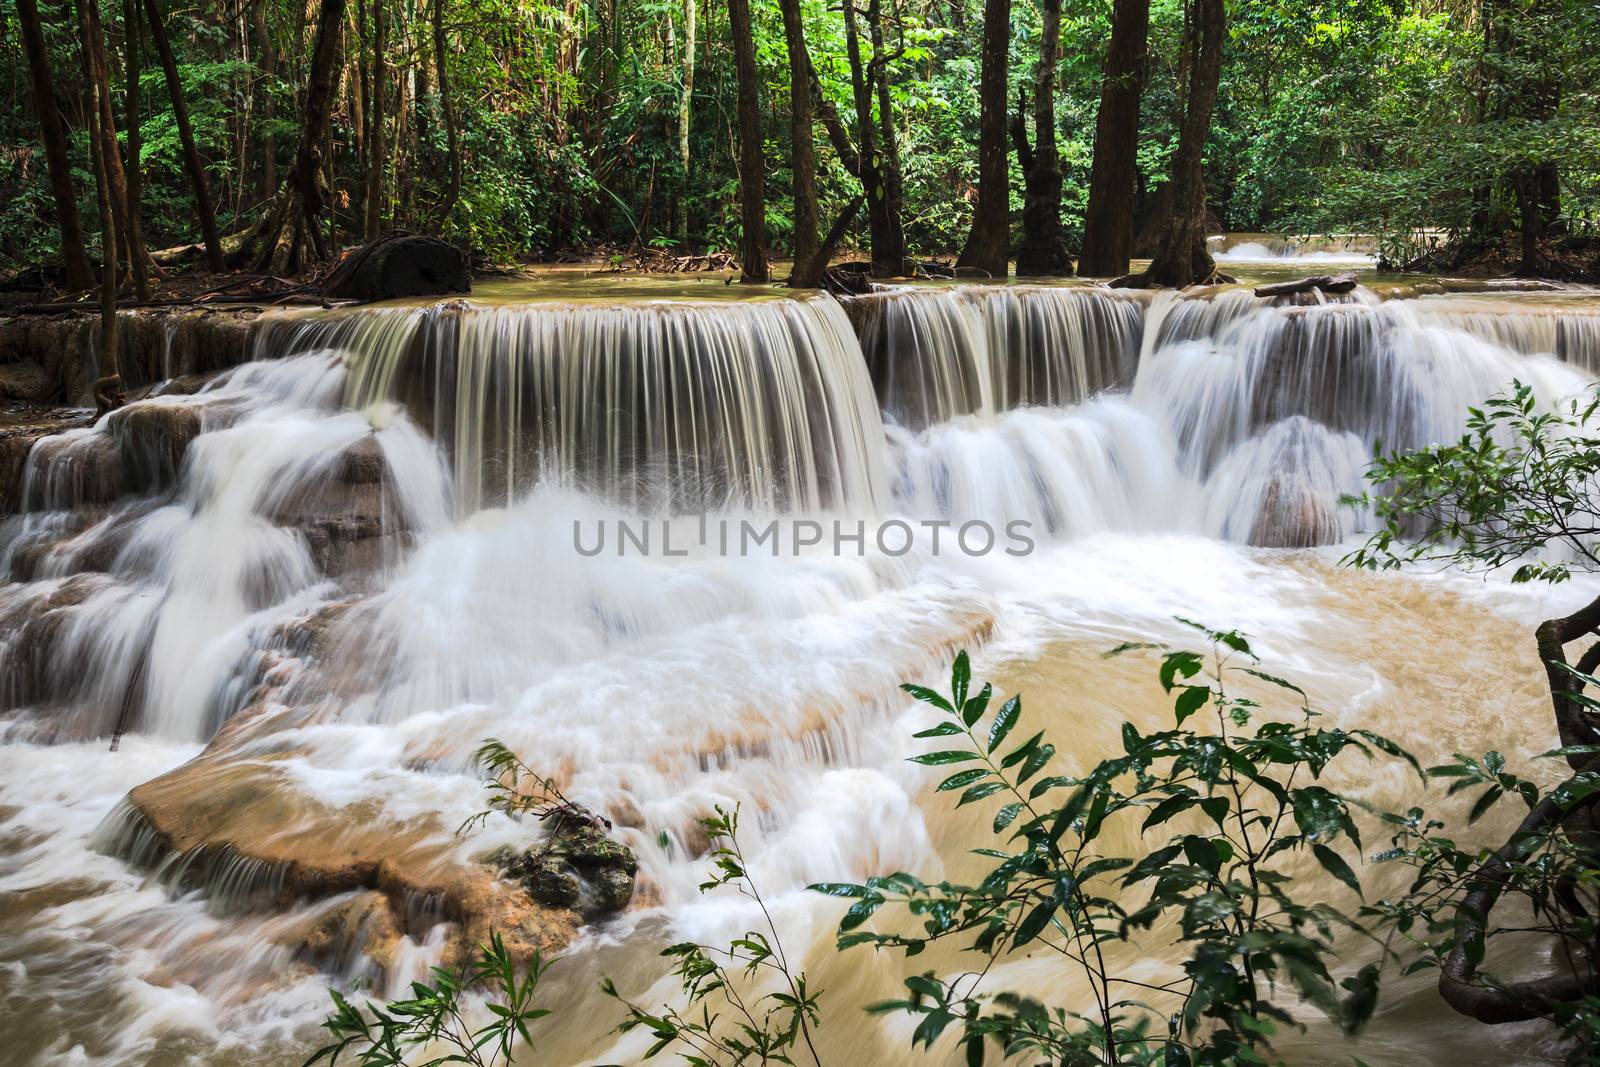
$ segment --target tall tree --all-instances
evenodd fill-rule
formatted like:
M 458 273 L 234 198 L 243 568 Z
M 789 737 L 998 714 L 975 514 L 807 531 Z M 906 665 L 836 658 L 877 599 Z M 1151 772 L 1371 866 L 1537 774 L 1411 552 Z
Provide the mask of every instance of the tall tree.
M 886 46 L 881 5 L 881 0 L 868 0 L 868 18 L 874 54 L 872 64 L 877 92 L 881 183 L 884 205 L 885 226 L 883 261 L 892 261 L 895 274 L 905 273 L 906 241 L 903 225 L 904 202 L 903 177 L 889 79 L 890 54 Z
M 277 53 L 269 29 L 267 18 L 268 0 L 255 0 L 252 17 L 258 58 L 262 76 L 260 84 L 262 126 L 263 130 L 258 173 L 257 199 L 264 203 L 273 197 L 277 183 L 277 147 L 274 129 L 275 95 L 273 88 L 277 65 Z
M 790 125 L 793 184 L 793 265 L 788 283 L 793 288 L 814 288 L 820 285 L 826 264 L 822 256 L 818 233 L 819 213 L 816 184 L 813 132 L 813 110 L 810 87 L 810 62 L 805 39 L 800 0 L 779 0 L 784 26 L 790 76 Z
M 690 151 L 690 139 L 697 39 L 696 0 L 684 0 L 685 38 L 682 66 L 683 85 L 680 102 L 678 131 L 680 167 L 686 183 L 689 173 Z
M 185 167 L 196 203 L 196 211 L 202 232 L 207 268 L 215 273 L 224 270 L 224 260 L 209 181 L 198 147 L 189 113 L 178 67 L 165 27 L 165 19 L 158 0 L 144 0 L 146 16 L 162 67 L 175 121 L 183 149 Z
M 1110 44 L 1104 61 L 1102 86 L 1097 120 L 1083 243 L 1078 266 L 1079 274 L 1108 277 L 1127 273 L 1133 250 L 1133 220 L 1137 173 L 1136 158 L 1149 22 L 1149 0 L 1115 0 Z
M 843 0 L 843 15 L 856 125 L 856 174 L 861 183 L 867 214 L 873 274 L 880 276 L 895 276 L 903 272 L 904 237 L 898 214 L 898 205 L 888 196 L 886 154 L 880 147 L 880 136 L 873 108 L 879 101 L 879 73 L 888 59 L 882 52 L 881 11 L 877 0 L 871 0 L 867 16 L 874 43 L 871 61 L 864 60 L 858 23 L 858 13 L 853 0 Z M 892 121 L 884 124 L 885 131 L 892 133 Z
M 79 291 L 89 289 L 95 282 L 85 248 L 83 232 L 67 151 L 67 143 L 39 16 L 36 0 L 17 0 L 21 32 L 30 72 L 34 107 L 40 128 L 60 236 L 64 280 L 68 289 Z
M 985 0 L 980 85 L 980 123 L 978 157 L 978 198 L 971 229 L 957 261 L 958 269 L 983 272 L 994 278 L 1005 278 L 1008 272 L 1009 236 L 1009 190 L 1006 135 L 1010 0 Z
M 340 32 L 346 8 L 345 0 L 321 0 L 309 69 L 301 104 L 299 137 L 293 164 L 273 204 L 241 248 L 241 259 L 262 270 L 277 268 L 290 272 L 330 259 L 331 249 L 321 227 L 322 214 L 327 204 L 327 188 L 323 174 L 326 148 L 330 130 L 332 101 L 337 84 Z
M 102 175 L 118 237 L 116 245 L 131 266 L 145 258 L 142 244 L 134 243 L 129 226 L 127 181 L 121 158 L 111 97 L 109 69 L 98 5 L 92 0 L 78 0 L 81 45 L 91 106 L 98 112 L 90 134 L 99 140 Z
M 387 39 L 385 12 L 382 0 L 372 0 L 373 40 L 369 106 L 370 131 L 367 140 L 367 176 L 365 202 L 365 235 L 367 240 L 374 240 L 380 235 L 385 209 L 385 169 L 387 161 L 385 151 L 385 68 Z
M 1143 282 L 1149 285 L 1179 287 L 1211 281 L 1216 266 L 1206 247 L 1206 191 L 1203 172 L 1204 152 L 1220 78 L 1226 22 L 1225 0 L 1188 0 L 1185 39 L 1188 75 L 1185 96 L 1185 109 L 1171 171 L 1172 196 L 1170 214 Z
M 1065 247 L 1060 218 L 1063 180 L 1056 137 L 1054 100 L 1061 17 L 1061 0 L 1041 0 L 1041 25 L 1038 57 L 1034 80 L 1034 144 L 1028 143 L 1026 91 L 1019 91 L 1019 107 L 1013 123 L 1013 138 L 1024 175 L 1025 195 L 1022 223 L 1024 232 L 1016 254 L 1018 276 L 1049 276 L 1072 274 L 1072 264 Z
M 447 65 L 447 48 L 444 15 L 444 0 L 432 0 L 432 25 L 434 52 L 440 99 L 441 116 L 447 139 L 448 184 L 437 211 L 437 221 L 441 226 L 448 220 L 460 194 L 462 179 L 462 164 L 459 127 L 455 111 Z
M 103 61 L 103 50 L 95 49 L 94 40 L 99 31 L 95 0 L 76 0 L 81 51 L 86 83 L 90 90 L 93 128 L 88 139 L 102 234 L 102 267 L 99 291 L 101 316 L 97 333 L 96 356 L 97 378 L 94 388 L 98 408 L 103 411 L 115 406 L 120 387 L 120 378 L 117 363 L 117 280 L 118 236 L 114 207 L 116 199 L 110 178 L 110 161 L 115 157 L 116 145 L 108 80 L 103 69 L 95 71 L 97 57 Z
M 137 0 L 123 0 L 124 23 L 125 119 L 128 158 L 127 177 L 127 212 L 130 240 L 134 248 L 142 248 L 142 152 L 140 91 L 141 55 L 142 49 Z M 136 300 L 147 300 L 149 295 L 148 277 L 142 257 L 129 261 Z
M 770 277 L 765 216 L 764 175 L 765 165 L 761 127 L 759 80 L 756 67 L 753 32 L 749 0 L 728 0 L 728 12 L 735 59 L 739 153 L 738 164 L 741 225 L 741 254 L 742 282 L 765 283 Z

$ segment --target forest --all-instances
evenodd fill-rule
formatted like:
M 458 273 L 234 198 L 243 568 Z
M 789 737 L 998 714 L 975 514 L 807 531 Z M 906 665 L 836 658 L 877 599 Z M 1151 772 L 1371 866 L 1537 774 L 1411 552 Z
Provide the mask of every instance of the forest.
M 471 253 L 477 265 L 592 259 L 645 266 L 691 255 L 730 255 L 750 281 L 767 280 L 771 260 L 793 263 L 792 284 L 816 286 L 827 258 L 858 253 L 878 276 L 901 276 L 950 258 L 969 276 L 1030 275 L 1124 276 L 1134 258 L 1154 261 L 1141 282 L 1184 286 L 1212 274 L 1201 237 L 1216 230 L 1375 235 L 1386 266 L 1569 278 L 1595 275 L 1600 189 L 1600 9 L 1585 0 L 841 0 L 591 0 L 238 0 L 18 1 L 2 21 L 9 103 L 0 119 L 1 252 L 11 286 L 81 293 L 97 286 L 104 250 L 113 249 L 121 298 L 137 299 L 186 266 L 290 275 L 316 270 L 341 248 L 396 230 L 439 235 Z

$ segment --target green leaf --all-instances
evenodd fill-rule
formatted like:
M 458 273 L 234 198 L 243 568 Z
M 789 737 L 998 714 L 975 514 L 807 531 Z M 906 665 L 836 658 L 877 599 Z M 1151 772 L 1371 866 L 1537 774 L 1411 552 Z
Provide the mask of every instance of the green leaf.
M 1004 782 L 991 781 L 978 784 L 973 786 L 964 793 L 958 802 L 958 807 L 987 797 L 1007 788 Z
M 953 750 L 943 750 L 910 757 L 908 761 L 918 764 L 930 766 L 937 766 L 970 761 L 980 758 L 978 754 L 969 751 Z
M 935 691 L 924 686 L 907 683 L 901 686 L 902 690 L 915 698 L 946 712 L 953 712 L 954 710 L 949 701 Z
M 986 682 L 978 694 L 965 701 L 963 705 L 962 718 L 965 725 L 970 728 L 981 718 L 992 695 L 992 686 Z
M 1361 896 L 1363 892 L 1357 877 L 1345 860 L 1334 850 L 1324 845 L 1313 843 L 1312 850 L 1316 858 L 1324 869 Z
M 948 777 L 937 786 L 937 791 L 947 791 L 961 788 L 988 776 L 991 772 L 982 768 L 974 768 L 955 773 Z
M 1185 686 L 1174 702 L 1175 721 L 1178 725 L 1182 725 L 1185 720 L 1204 706 L 1212 691 L 1208 686 Z
M 963 707 L 966 703 L 970 678 L 970 664 L 967 652 L 963 649 L 956 656 L 952 666 L 951 679 L 951 689 L 954 707 Z
M 1004 740 L 1018 720 L 1021 709 L 1021 696 L 1012 696 L 998 710 L 991 724 L 988 736 L 987 752 L 993 754 Z
M 1023 809 L 1024 805 L 1020 800 L 1002 806 L 995 815 L 993 826 L 993 832 L 998 833 L 1009 826 Z

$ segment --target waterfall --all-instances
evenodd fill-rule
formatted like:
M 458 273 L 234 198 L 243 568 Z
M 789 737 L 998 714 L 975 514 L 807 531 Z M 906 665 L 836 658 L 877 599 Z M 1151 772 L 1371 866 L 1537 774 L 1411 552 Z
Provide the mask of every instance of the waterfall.
M 1026 406 L 1065 406 L 1126 383 L 1131 377 L 1141 342 L 1146 294 L 1084 287 L 966 286 L 940 289 L 891 291 L 850 301 L 877 397 L 887 415 L 901 425 L 917 430 L 967 414 L 992 414 Z
M 482 852 L 527 841 L 529 826 L 494 820 L 480 837 L 454 829 L 481 805 L 472 751 L 497 736 L 606 818 L 637 854 L 648 890 L 637 909 L 569 948 L 576 972 L 604 954 L 658 977 L 653 937 L 719 937 L 746 919 L 735 900 L 698 895 L 704 841 L 697 820 L 718 805 L 746 804 L 747 844 L 776 915 L 800 946 L 830 941 L 807 882 L 907 869 L 937 877 L 949 831 L 927 812 L 897 684 L 936 676 L 956 648 L 985 649 L 1001 665 L 1163 634 L 1172 615 L 1252 626 L 1319 670 L 1331 642 L 1308 606 L 1335 597 L 1355 619 L 1363 588 L 1332 592 L 1338 546 L 1373 518 L 1343 504 L 1375 452 L 1460 436 L 1467 407 L 1519 380 L 1547 404 L 1580 392 L 1600 368 L 1600 304 L 1591 294 L 1262 299 L 1246 291 L 1140 295 L 1078 285 L 913 287 L 837 299 L 458 300 L 264 315 L 250 335 L 256 358 L 184 394 L 149 397 L 27 453 L 18 500 L 0 526 L 0 848 L 29 907 L 57 891 L 72 903 L 0 928 L 0 960 L 28 958 L 33 988 L 58 999 L 102 971 L 93 1021 L 69 1021 L 73 1035 L 116 1025 L 110 1062 L 143 1062 L 193 1015 L 196 1001 L 216 1020 L 201 1040 L 298 1047 L 326 1002 L 312 968 L 399 989 L 445 955 L 458 913 L 443 908 L 340 926 L 363 899 L 436 901 L 420 871 L 481 871 Z M 915 543 L 899 554 L 874 545 L 727 552 L 707 530 L 728 522 L 903 523 Z M 1065 666 L 1046 692 L 1073 733 L 1063 759 L 1095 745 L 1103 710 L 1127 695 L 1077 682 Z M 939 528 L 1024 523 L 1033 552 L 972 557 L 935 543 Z M 290 871 L 382 870 L 383 895 L 370 886 L 285 901 Z M 579 551 L 575 531 L 652 524 L 653 552 Z M 1385 692 L 1352 645 L 1319 678 L 1336 696 Z M 549 1063 L 630 1061 L 635 1052 L 557 1037 Z M 92 780 L 53 807 L 62 776 Z M 566 1016 L 592 1022 L 575 982 Z M 125 749 L 105 752 L 107 734 L 126 727 Z
M 296 323 L 281 333 L 280 350 L 326 347 L 344 352 L 352 370 L 346 400 L 356 410 L 401 401 L 451 454 L 460 513 L 510 504 L 536 486 L 564 486 L 650 510 L 688 510 L 733 504 L 803 512 L 828 506 L 869 507 L 884 492 L 880 420 L 848 322 L 835 301 L 820 298 L 701 304 L 664 301 L 630 305 L 567 304 L 496 306 L 460 301 L 425 309 L 399 308 L 335 313 Z

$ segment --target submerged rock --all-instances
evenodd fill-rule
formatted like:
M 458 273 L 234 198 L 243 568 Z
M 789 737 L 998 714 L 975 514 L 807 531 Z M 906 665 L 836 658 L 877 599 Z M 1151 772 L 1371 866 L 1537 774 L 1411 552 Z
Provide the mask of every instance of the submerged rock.
M 520 852 L 505 847 L 485 857 L 485 862 L 500 869 L 506 876 L 521 883 L 532 898 L 547 906 L 574 909 L 596 915 L 622 910 L 632 898 L 638 865 L 632 850 L 607 835 L 610 823 L 579 807 L 573 812 L 554 815 L 551 820 L 559 820 L 552 836 L 539 847 Z

